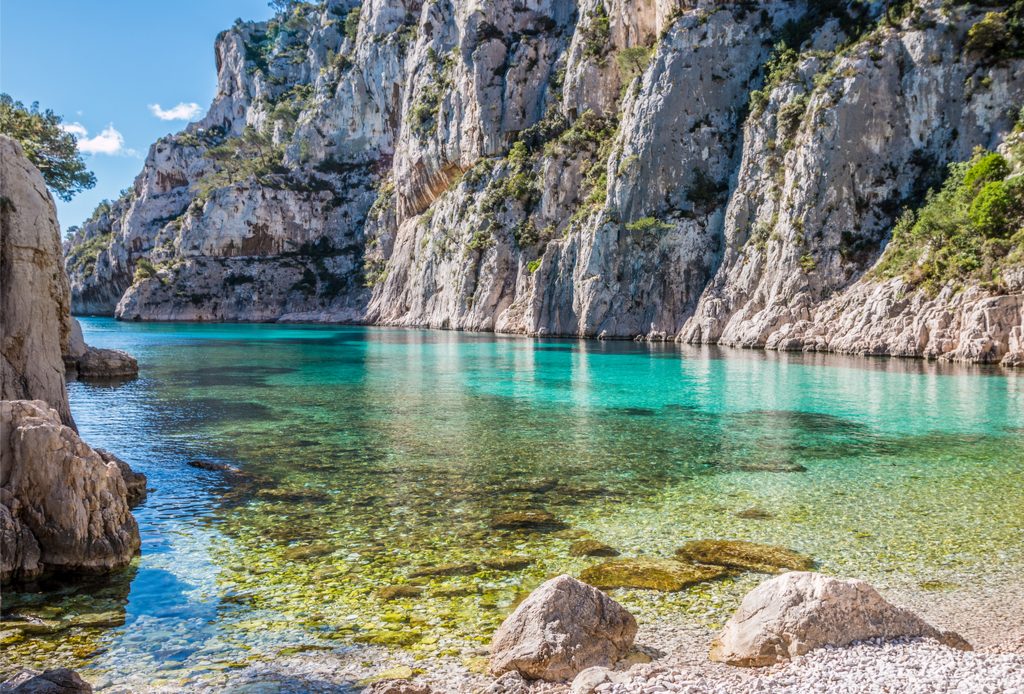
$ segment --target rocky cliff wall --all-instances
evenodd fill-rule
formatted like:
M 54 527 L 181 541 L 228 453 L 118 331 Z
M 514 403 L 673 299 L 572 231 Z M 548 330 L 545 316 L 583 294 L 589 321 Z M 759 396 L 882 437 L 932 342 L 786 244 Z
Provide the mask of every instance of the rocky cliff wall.
M 0 400 L 29 399 L 44 400 L 58 412 L 62 421 L 73 427 L 65 385 L 62 352 L 71 337 L 69 282 L 63 268 L 59 226 L 57 222 L 54 203 L 38 170 L 26 158 L 19 144 L 6 136 L 0 135 Z
M 154 145 L 132 189 L 81 227 L 67 254 L 75 310 L 137 319 L 346 321 L 555 335 L 663 339 L 771 348 L 836 350 L 1013 362 L 1018 351 L 1020 288 L 1011 267 L 999 289 L 954 277 L 942 292 L 872 275 L 903 209 L 922 205 L 925 190 L 942 182 L 947 163 L 968 160 L 976 147 L 995 149 L 1013 129 L 1024 95 L 1024 65 L 1004 17 L 979 2 L 860 2 L 603 0 L 474 3 L 369 0 L 355 2 L 297 3 L 270 23 L 239 23 L 216 41 L 219 93 L 204 120 Z M 906 338 L 914 322 L 930 325 L 928 337 Z M 879 311 L 893 320 L 876 329 Z M 989 39 L 1006 32 L 1005 47 Z

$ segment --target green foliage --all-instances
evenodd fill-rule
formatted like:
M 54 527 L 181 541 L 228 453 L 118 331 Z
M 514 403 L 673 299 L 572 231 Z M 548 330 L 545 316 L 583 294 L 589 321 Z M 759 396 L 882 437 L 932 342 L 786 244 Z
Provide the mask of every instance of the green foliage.
M 206 199 L 214 190 L 232 185 L 253 177 L 262 182 L 272 173 L 284 173 L 283 164 L 284 150 L 283 146 L 274 144 L 271 136 L 247 126 L 241 137 L 232 138 L 218 146 L 207 150 L 206 156 L 215 163 L 215 170 L 202 177 L 194 186 L 200 200 Z
M 111 245 L 113 238 L 112 232 L 94 236 L 69 249 L 67 256 L 70 270 L 74 272 L 81 272 L 87 275 L 92 273 L 96 261 L 100 253 L 108 249 Z
M 542 258 L 538 258 L 527 262 L 527 268 L 528 272 L 532 274 L 538 270 L 542 263 Z
M 595 10 L 590 14 L 581 30 L 583 41 L 583 52 L 585 56 L 602 64 L 610 47 L 610 19 L 602 1 L 597 3 Z
M 41 111 L 37 102 L 27 108 L 7 94 L 0 94 L 0 132 L 19 142 L 27 158 L 39 169 L 47 186 L 60 200 L 69 201 L 80 191 L 94 187 L 96 182 L 94 174 L 87 169 L 78 151 L 77 143 L 73 135 L 61 129 L 62 118 L 49 109 Z
M 787 138 L 792 137 L 797 131 L 807 109 L 809 98 L 807 94 L 802 94 L 791 101 L 779 109 L 777 120 L 778 127 L 784 137 Z
M 799 264 L 804 273 L 808 274 L 812 272 L 816 269 L 816 262 L 813 256 L 809 253 L 804 253 L 799 260 Z
M 467 249 L 470 251 L 477 251 L 482 252 L 494 245 L 494 240 L 489 230 L 477 230 L 473 235 L 467 245 Z
M 346 16 L 344 24 L 344 33 L 347 38 L 353 42 L 356 40 L 361 12 L 361 6 L 357 6 L 350 10 Z
M 907 210 L 895 226 L 890 243 L 873 274 L 881 278 L 901 276 L 911 284 L 933 293 L 949 282 L 977 281 L 991 285 L 999 285 L 1002 269 L 1013 263 L 1021 263 L 1021 251 L 1024 247 L 1024 183 L 1019 176 L 1011 176 L 1009 166 L 1003 156 L 978 149 L 970 161 L 951 165 L 947 179 L 939 192 L 930 192 L 924 205 L 915 212 Z
M 615 56 L 619 70 L 623 91 L 638 76 L 644 72 L 649 64 L 654 52 L 653 46 L 637 46 L 618 51 Z
M 648 216 L 636 220 L 625 225 L 626 230 L 631 233 L 642 234 L 653 233 L 672 230 L 673 226 L 654 217 Z
M 955 4 L 973 7 L 991 7 L 998 8 L 988 12 L 969 29 L 964 48 L 968 52 L 986 61 L 993 62 L 1024 57 L 1024 0 L 958 0 Z
M 766 64 L 766 81 L 762 89 L 751 92 L 750 111 L 752 116 L 757 117 L 761 115 L 768 103 L 771 92 L 794 74 L 798 63 L 799 53 L 784 42 L 780 42 L 776 45 L 772 54 Z
M 457 50 L 450 51 L 443 61 L 432 47 L 428 51 L 428 62 L 430 67 L 436 75 L 435 80 L 420 88 L 417 99 L 412 106 L 410 113 L 412 131 L 423 140 L 436 133 L 441 102 L 444 96 L 452 88 L 452 74 L 457 56 Z
M 139 258 L 137 262 L 133 280 L 136 283 L 150 278 L 156 276 L 157 270 L 151 261 L 146 258 Z

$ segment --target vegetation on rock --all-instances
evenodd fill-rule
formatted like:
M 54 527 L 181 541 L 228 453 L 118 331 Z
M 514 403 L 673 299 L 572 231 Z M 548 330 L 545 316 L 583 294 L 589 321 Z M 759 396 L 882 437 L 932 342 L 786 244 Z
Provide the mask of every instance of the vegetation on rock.
M 9 136 L 20 144 L 28 160 L 39 169 L 48 188 L 61 200 L 70 201 L 77 192 L 94 187 L 96 182 L 94 174 L 87 170 L 79 152 L 75 136 L 62 127 L 62 118 L 49 109 L 41 110 L 37 102 L 27 107 L 7 94 L 0 94 L 0 133 Z

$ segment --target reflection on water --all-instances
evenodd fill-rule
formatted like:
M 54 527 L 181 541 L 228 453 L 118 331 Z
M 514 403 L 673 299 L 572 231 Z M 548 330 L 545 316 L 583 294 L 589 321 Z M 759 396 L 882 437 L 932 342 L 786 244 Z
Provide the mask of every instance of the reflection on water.
M 83 322 L 90 343 L 126 348 L 139 358 L 143 378 L 117 388 L 71 384 L 72 409 L 87 442 L 113 450 L 147 474 L 156 490 L 138 511 L 144 554 L 132 571 L 69 591 L 49 587 L 5 597 L 0 664 L 74 665 L 101 679 L 180 683 L 294 648 L 386 644 L 424 655 L 461 653 L 486 640 L 516 600 L 549 575 L 579 572 L 593 561 L 569 556 L 568 546 L 583 535 L 611 544 L 625 555 L 669 556 L 685 540 L 719 536 L 785 544 L 816 558 L 823 570 L 864 577 L 889 586 L 936 582 L 968 585 L 1022 569 L 1021 534 L 1024 523 L 1024 379 L 1001 371 L 920 362 L 561 340 L 535 340 L 443 332 L 313 326 L 128 324 L 96 319 Z M 670 595 L 623 591 L 615 596 L 646 619 L 668 614 L 708 626 L 719 623 L 758 576 L 742 575 Z M 525 510 L 548 511 L 569 528 L 535 533 L 491 527 L 494 514 Z M 213 472 L 187 466 L 194 459 L 228 463 L 240 472 Z M 51 631 L 26 629 L 26 618 L 53 622 Z

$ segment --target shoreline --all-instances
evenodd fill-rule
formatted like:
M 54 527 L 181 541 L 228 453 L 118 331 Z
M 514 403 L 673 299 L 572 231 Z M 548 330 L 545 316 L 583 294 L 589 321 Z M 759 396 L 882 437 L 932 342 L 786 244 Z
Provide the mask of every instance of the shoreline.
M 823 647 L 787 663 L 757 668 L 736 667 L 708 660 L 708 649 L 718 630 L 670 618 L 647 621 L 641 618 L 633 653 L 616 665 L 619 683 L 603 685 L 597 692 L 625 693 L 655 691 L 705 692 L 768 691 L 805 691 L 807 677 L 821 677 L 824 669 L 841 681 L 844 676 L 900 678 L 917 672 L 917 659 L 931 662 L 945 658 L 985 675 L 1018 676 L 1024 686 L 1024 585 L 1003 580 L 941 593 L 883 588 L 883 596 L 898 606 L 910 609 L 940 629 L 957 631 L 975 647 L 968 654 L 943 646 L 929 639 L 872 640 L 840 648 Z M 366 692 L 377 681 L 426 685 L 434 692 L 470 692 L 538 694 L 570 694 L 570 682 L 527 681 L 515 675 L 496 679 L 485 672 L 489 649 L 484 644 L 467 655 L 418 659 L 413 652 L 373 646 L 345 645 L 329 651 L 317 648 L 260 661 L 195 682 L 112 683 L 90 676 L 98 690 L 112 694 L 223 691 L 225 687 L 299 687 L 298 692 Z M 922 691 L 964 691 L 953 681 L 948 689 L 930 689 Z M 838 687 L 826 691 L 863 691 Z M 871 681 L 880 688 L 888 680 Z M 655 681 L 664 689 L 651 689 Z
M 318 328 L 343 327 L 388 329 L 406 331 L 423 331 L 488 336 L 499 338 L 540 340 L 569 340 L 587 343 L 628 343 L 652 346 L 671 346 L 687 349 L 720 349 L 743 353 L 815 356 L 854 359 L 877 363 L 888 361 L 905 364 L 950 365 L 957 367 L 976 367 L 991 369 L 1000 374 L 1024 373 L 1024 365 L 1005 364 L 999 361 L 982 361 L 937 357 L 924 354 L 896 354 L 885 352 L 850 351 L 823 349 L 803 349 L 709 342 L 691 342 L 677 338 L 661 339 L 647 335 L 611 337 L 596 335 L 585 335 L 515 332 L 451 327 L 364 322 L 347 320 L 335 321 L 289 320 L 249 320 L 227 319 L 205 320 L 169 319 L 124 319 L 109 315 L 71 313 L 73 318 L 99 319 L 128 324 L 179 325 L 270 325 Z

